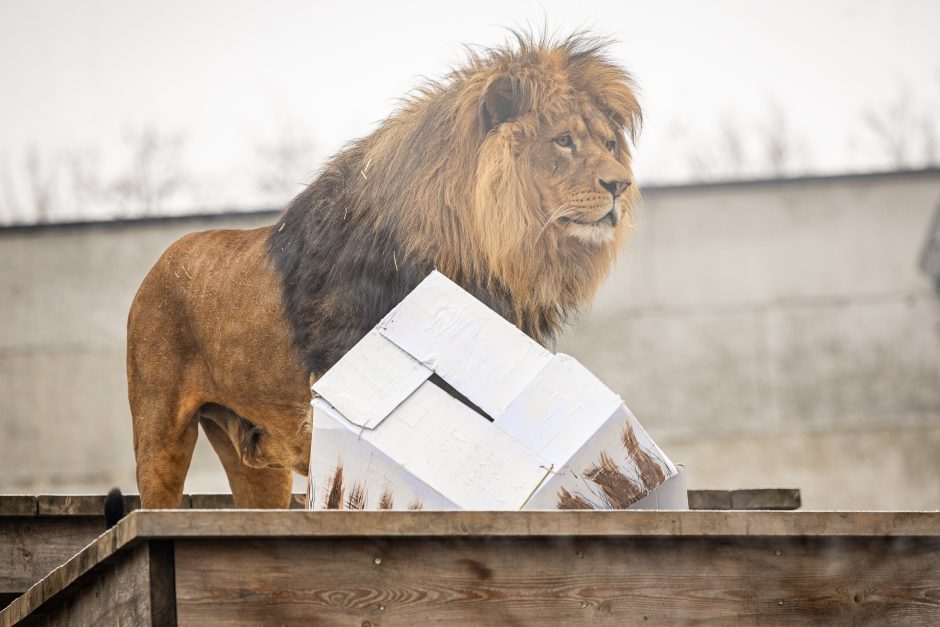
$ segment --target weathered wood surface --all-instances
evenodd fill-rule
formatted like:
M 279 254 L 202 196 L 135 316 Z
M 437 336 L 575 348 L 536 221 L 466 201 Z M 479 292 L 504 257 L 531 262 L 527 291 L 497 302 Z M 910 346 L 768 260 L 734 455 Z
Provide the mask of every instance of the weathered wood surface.
M 626 623 L 648 620 L 663 623 L 713 621 L 730 623 L 783 622 L 940 624 L 940 512 L 650 512 L 646 511 L 488 512 L 411 512 L 193 511 L 135 511 L 0 613 L 0 627 L 55 610 L 139 546 L 174 541 L 173 562 L 176 616 L 181 624 L 201 624 L 205 618 L 234 624 L 342 622 L 400 624 L 421 622 Z M 169 617 L 166 603 L 147 605 L 151 622 L 158 606 Z
M 51 627 L 67 627 L 81 625 L 152 625 L 149 543 L 142 543 L 128 550 L 111 564 L 102 565 L 87 572 L 81 585 L 60 595 L 55 604 L 38 607 L 21 621 L 20 625 L 43 625 Z M 57 572 L 51 574 L 54 579 Z
M 695 510 L 795 510 L 801 508 L 801 494 L 799 489 L 741 489 L 737 490 L 688 490 L 689 508 Z
M 128 517 L 125 528 L 142 537 L 267 537 L 434 536 L 584 536 L 878 536 L 940 536 L 940 512 L 846 512 L 802 511 L 784 512 L 762 511 L 564 511 L 501 512 L 323 511 L 317 512 L 244 510 L 200 511 L 165 510 L 137 512 Z
M 38 497 L 30 495 L 0 495 L 0 516 L 31 516 L 36 514 L 38 510 Z
M 105 531 L 103 512 L 104 495 L 0 495 L 0 609 L 55 568 L 61 565 Z M 184 508 L 217 509 L 234 508 L 231 494 L 184 494 L 181 504 Z M 132 494 L 124 497 L 126 511 L 140 509 L 139 495 Z M 303 495 L 293 495 L 292 508 L 303 509 Z
M 929 617 L 940 622 L 940 512 L 659 512 L 645 511 L 491 512 L 328 512 L 242 510 L 217 511 L 135 511 L 0 613 L 0 627 L 7 627 L 41 609 L 55 607 L 86 586 L 89 576 L 143 542 L 172 540 L 176 543 L 175 578 L 177 616 L 204 613 L 212 595 L 222 595 L 226 584 L 195 580 L 243 576 L 241 604 L 255 603 L 255 608 L 313 602 L 306 620 L 317 622 L 323 599 L 343 607 L 367 593 L 351 591 L 336 581 L 355 582 L 363 559 L 374 567 L 388 564 L 380 549 L 400 560 L 411 559 L 380 586 L 382 599 L 430 598 L 422 608 L 435 611 L 442 598 L 454 598 L 456 607 L 476 599 L 495 599 L 493 608 L 513 606 L 498 615 L 508 619 L 528 607 L 534 623 L 544 618 L 535 607 L 548 602 L 524 582 L 530 579 L 547 588 L 554 604 L 576 597 L 579 609 L 594 608 L 589 620 L 600 620 L 611 607 L 642 609 L 657 607 L 673 595 L 684 600 L 674 612 L 698 612 L 686 618 L 709 615 L 704 608 L 713 608 L 717 619 L 771 620 L 791 614 L 763 614 L 769 596 L 793 610 L 793 616 L 818 616 L 830 621 Z M 447 581 L 439 563 L 479 571 L 519 577 L 517 589 L 482 576 L 479 586 L 461 592 L 419 587 L 401 574 L 407 570 L 421 581 Z M 587 549 L 596 559 L 601 577 L 565 579 Z M 345 580 L 317 579 L 334 571 L 333 561 L 351 568 Z M 268 577 L 297 578 L 299 588 L 283 588 Z M 482 550 L 482 570 L 461 561 Z M 198 568 L 219 570 L 218 574 L 192 574 Z M 198 551 L 219 552 L 214 562 Z M 255 561 L 261 553 L 267 553 L 274 562 Z M 846 599 L 867 609 L 860 615 Z M 416 618 L 404 609 L 400 621 Z M 248 623 L 248 608 L 238 616 Z M 615 623 L 627 617 L 618 609 Z M 424 570 L 435 575 L 422 580 Z
M 104 531 L 103 512 L 104 495 L 0 495 L 0 607 L 25 590 L 54 568 L 60 565 Z M 691 509 L 795 509 L 799 507 L 799 490 L 770 489 L 766 490 L 689 490 Z M 234 505 L 231 494 L 195 494 L 182 496 L 181 509 L 232 509 Z M 124 495 L 125 511 L 139 510 L 141 503 L 137 494 Z M 304 494 L 294 494 L 291 505 L 292 509 L 303 509 Z
M 176 556 L 178 621 L 180 625 L 353 624 L 393 625 L 450 624 L 462 625 L 681 624 L 704 622 L 728 624 L 940 624 L 940 539 L 842 538 L 819 536 L 804 541 L 788 538 L 642 538 L 581 536 L 563 537 L 440 537 L 420 538 L 348 538 L 333 540 L 177 540 Z
M 21 594 L 39 580 L 78 552 L 102 533 L 105 529 L 103 517 L 73 516 L 66 520 L 29 516 L 0 519 L 0 593 L 9 599 L 11 595 Z
M 721 490 L 688 490 L 690 510 L 726 510 L 790 510 L 799 509 L 801 502 L 799 489 L 776 489 Z M 104 495 L 0 495 L 0 518 L 10 516 L 103 516 Z M 193 494 L 182 496 L 180 509 L 234 509 L 234 502 L 231 494 Z M 124 498 L 125 510 L 130 511 L 141 508 L 138 494 L 126 494 Z M 304 509 L 304 494 L 293 494 L 290 509 Z
M 34 516 L 62 517 L 75 516 L 94 516 L 103 517 L 103 512 L 105 495 L 0 495 L 0 519 L 5 517 Z M 182 496 L 180 509 L 234 509 L 234 502 L 231 494 L 195 494 Z M 140 509 L 140 500 L 138 494 L 126 494 L 123 498 L 126 512 Z M 304 509 L 304 494 L 293 494 L 290 509 Z

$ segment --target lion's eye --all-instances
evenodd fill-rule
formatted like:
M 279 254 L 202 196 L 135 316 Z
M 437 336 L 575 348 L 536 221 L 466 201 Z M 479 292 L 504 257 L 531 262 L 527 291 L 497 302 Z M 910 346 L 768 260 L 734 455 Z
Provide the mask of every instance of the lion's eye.
M 555 143 L 562 147 L 569 148 L 573 147 L 574 143 L 572 138 L 570 134 L 565 133 L 554 139 Z
M 617 148 L 617 141 L 615 140 L 608 140 L 605 145 L 608 151 L 611 152 L 615 152 Z

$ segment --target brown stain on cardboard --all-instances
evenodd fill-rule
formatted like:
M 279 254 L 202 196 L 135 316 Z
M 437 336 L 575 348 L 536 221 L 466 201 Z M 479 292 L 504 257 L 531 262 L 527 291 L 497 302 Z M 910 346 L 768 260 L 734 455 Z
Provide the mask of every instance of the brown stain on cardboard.
M 659 485 L 665 480 L 665 474 L 661 465 L 645 450 L 641 448 L 637 440 L 635 432 L 631 424 L 627 423 L 622 432 L 622 442 L 631 460 L 636 467 L 647 492 Z
M 613 509 L 624 509 L 644 495 L 643 491 L 638 484 L 625 475 L 614 461 L 605 452 L 601 450 L 599 463 L 591 466 L 584 473 L 585 477 L 599 486 L 610 503 Z
M 344 488 L 343 487 L 343 468 L 342 463 L 338 464 L 330 481 L 324 504 L 325 509 L 342 509 Z
M 353 486 L 346 501 L 346 508 L 350 510 L 365 510 L 367 499 L 367 493 L 364 487 L 360 482 L 356 481 Z
M 579 496 L 575 496 L 568 492 L 565 488 L 560 488 L 558 496 L 558 509 L 593 509 L 592 505 Z

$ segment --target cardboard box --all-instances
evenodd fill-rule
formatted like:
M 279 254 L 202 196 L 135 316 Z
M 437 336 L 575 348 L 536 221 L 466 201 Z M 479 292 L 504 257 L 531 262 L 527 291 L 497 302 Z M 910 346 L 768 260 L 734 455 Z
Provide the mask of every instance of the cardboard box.
M 614 509 L 631 506 L 677 473 L 675 466 L 654 443 L 620 399 L 571 356 L 551 353 L 441 274 L 434 271 L 313 386 L 313 427 L 308 502 L 311 509 L 433 509 L 500 510 L 573 508 Z

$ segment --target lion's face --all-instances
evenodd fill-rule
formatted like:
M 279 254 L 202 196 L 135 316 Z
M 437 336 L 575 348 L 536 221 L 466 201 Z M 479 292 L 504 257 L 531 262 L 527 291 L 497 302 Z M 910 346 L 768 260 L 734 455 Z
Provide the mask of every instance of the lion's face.
M 512 232 L 538 233 L 536 241 L 554 251 L 551 240 L 584 260 L 585 247 L 603 257 L 608 244 L 617 245 L 630 220 L 624 220 L 637 193 L 633 185 L 627 134 L 633 138 L 640 114 L 628 77 L 617 67 L 600 62 L 578 65 L 572 62 L 560 68 L 543 59 L 542 65 L 498 74 L 488 80 L 480 98 L 480 123 L 485 134 L 479 155 L 481 175 L 478 184 L 479 229 L 492 229 L 494 224 L 510 235 L 500 238 L 501 249 L 493 258 L 510 253 L 514 246 Z M 482 240 L 486 243 L 494 240 L 488 233 Z M 516 218 L 517 210 L 527 214 Z
M 612 240 L 617 230 L 622 228 L 633 194 L 629 152 L 623 132 L 598 110 L 587 102 L 558 119 L 541 123 L 536 139 L 529 146 L 529 168 L 532 184 L 537 192 L 546 227 L 556 229 L 564 237 L 575 238 L 588 245 L 597 245 Z

